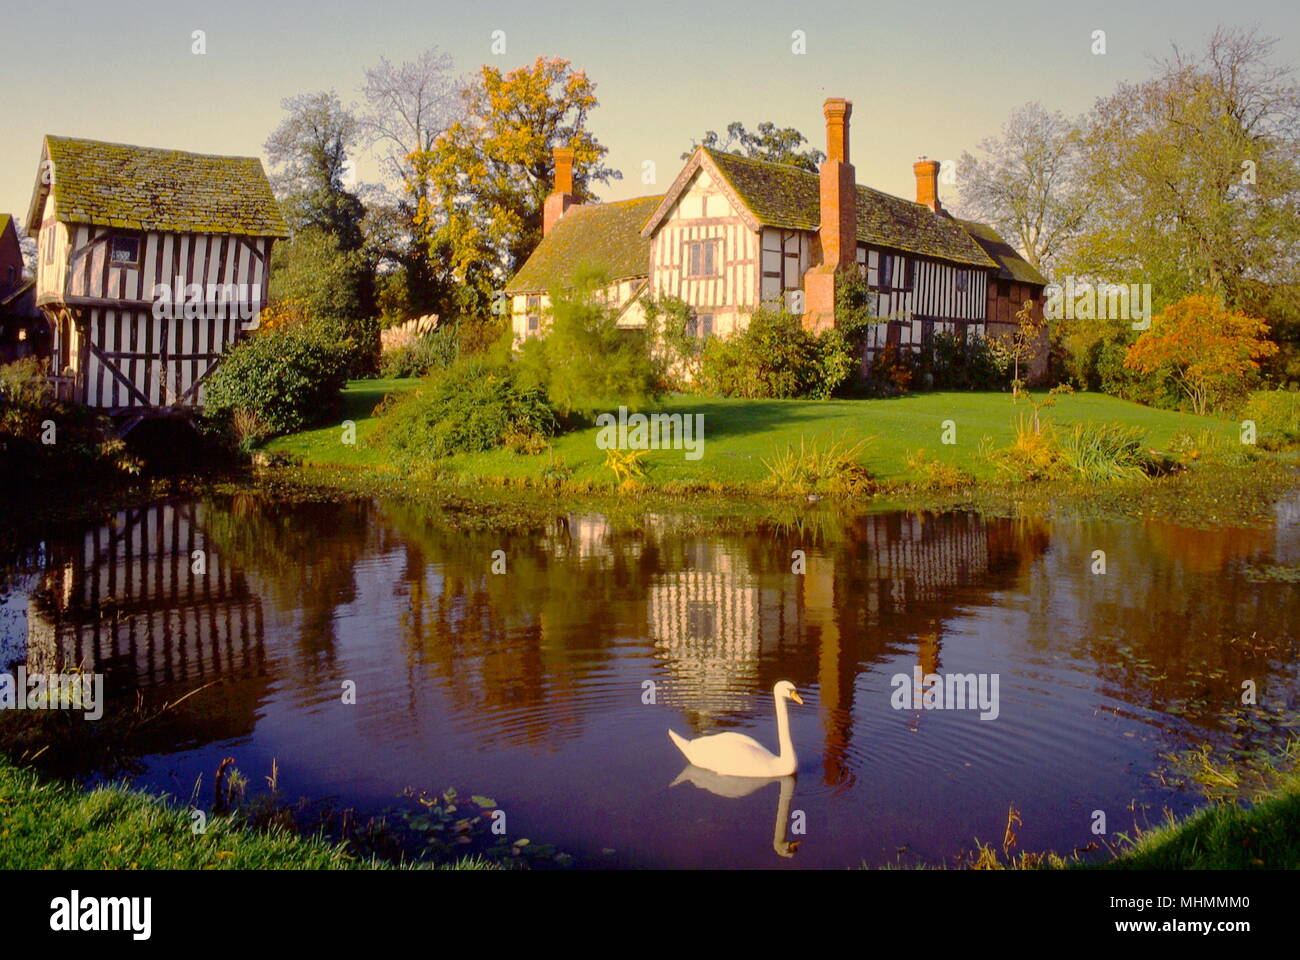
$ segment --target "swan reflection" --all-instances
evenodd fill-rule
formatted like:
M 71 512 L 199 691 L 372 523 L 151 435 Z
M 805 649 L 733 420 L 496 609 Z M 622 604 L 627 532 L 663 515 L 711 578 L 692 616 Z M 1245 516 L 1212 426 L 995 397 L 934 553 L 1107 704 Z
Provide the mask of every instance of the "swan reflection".
M 792 858 L 802 840 L 791 841 L 786 838 L 796 777 L 792 775 L 768 778 L 729 776 L 712 772 L 693 765 L 688 765 L 669 786 L 674 787 L 687 782 L 721 797 L 736 799 L 746 797 L 772 783 L 780 784 L 772 841 L 774 851 L 783 858 Z

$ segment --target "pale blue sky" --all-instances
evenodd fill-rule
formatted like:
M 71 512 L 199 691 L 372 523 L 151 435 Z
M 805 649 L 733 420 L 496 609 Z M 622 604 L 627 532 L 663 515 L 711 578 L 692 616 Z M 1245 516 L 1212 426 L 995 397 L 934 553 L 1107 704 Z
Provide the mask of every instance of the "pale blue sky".
M 824 148 L 820 103 L 828 95 L 855 100 L 852 148 L 859 181 L 905 197 L 913 195 L 912 163 L 919 154 L 950 160 L 998 131 L 1011 109 L 1035 99 L 1068 113 L 1080 112 L 1122 80 L 1139 80 L 1149 73 L 1148 55 L 1167 55 L 1173 42 L 1196 48 L 1217 23 L 1258 25 L 1279 40 L 1278 59 L 1300 63 L 1299 6 L 1282 2 L 1091 2 L 1057 10 L 1044 2 L 818 2 L 644 0 L 640 2 L 331 2 L 120 0 L 112 3 L 6 0 L 0 26 L 0 78 L 4 105 L 0 133 L 0 209 L 25 219 L 43 134 L 52 133 L 196 151 L 262 156 L 262 143 L 281 118 L 280 98 L 332 86 L 346 102 L 356 99 L 364 70 L 384 55 L 397 63 L 436 43 L 464 73 L 487 61 L 508 70 L 543 54 L 565 56 L 591 75 L 601 102 L 590 123 L 626 179 L 601 193 L 608 200 L 664 191 L 692 138 L 736 120 L 794 125 Z M 1092 30 L 1107 30 L 1107 55 L 1090 54 Z M 191 31 L 206 30 L 207 56 L 191 55 Z M 506 30 L 507 55 L 490 55 L 491 33 Z M 658 185 L 640 183 L 641 162 L 656 161 Z M 807 32 L 807 55 L 791 54 L 791 32 Z M 361 155 L 356 170 L 365 179 L 376 177 L 374 159 Z

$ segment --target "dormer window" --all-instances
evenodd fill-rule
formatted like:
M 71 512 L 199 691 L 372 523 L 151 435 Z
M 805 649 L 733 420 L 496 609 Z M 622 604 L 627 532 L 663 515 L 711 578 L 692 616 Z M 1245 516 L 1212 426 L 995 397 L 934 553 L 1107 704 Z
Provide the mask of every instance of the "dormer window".
M 123 235 L 115 235 L 110 240 L 110 261 L 112 266 L 121 267 L 138 267 L 140 258 L 140 240 L 139 236 Z

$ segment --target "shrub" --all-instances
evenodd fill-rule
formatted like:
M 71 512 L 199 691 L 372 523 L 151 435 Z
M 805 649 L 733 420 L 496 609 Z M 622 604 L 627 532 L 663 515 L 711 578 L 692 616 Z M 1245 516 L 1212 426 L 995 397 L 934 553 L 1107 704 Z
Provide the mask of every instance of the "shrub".
M 324 420 L 336 410 L 341 389 L 346 381 L 351 349 L 349 341 L 336 339 L 321 324 L 299 321 L 261 332 L 238 343 L 225 356 L 206 386 L 205 414 L 233 435 L 235 414 L 239 410 L 241 425 L 256 424 L 256 432 L 236 438 L 244 450 L 267 437 L 299 430 Z
M 1007 370 L 1005 359 L 988 339 L 973 334 L 964 338 L 954 333 L 940 332 L 933 335 L 915 357 L 914 365 L 921 373 L 926 387 L 941 390 L 996 390 L 1001 388 L 1005 381 Z
M 613 401 L 639 407 L 657 400 L 664 377 L 663 360 L 652 355 L 648 329 L 618 327 L 616 314 L 604 302 L 598 292 L 604 280 L 599 275 L 582 272 L 574 289 L 555 289 L 551 295 L 551 307 L 545 336 L 528 338 L 523 345 L 518 361 L 520 388 L 543 390 L 558 412 L 566 416 L 574 412 L 586 417 Z
M 705 392 L 726 396 L 749 398 L 826 398 L 847 382 L 857 364 L 850 341 L 841 331 L 831 330 L 818 336 L 805 329 L 800 318 L 788 312 L 763 309 L 753 313 L 744 329 L 728 337 L 710 339 L 705 346 L 700 363 L 699 387 Z
M 422 337 L 415 338 L 411 343 L 397 347 L 382 354 L 379 367 L 380 376 L 388 378 L 424 377 L 429 371 L 446 369 L 455 361 L 459 353 L 458 340 L 455 327 L 445 327 L 434 330 Z
M 141 462 L 127 453 L 125 444 L 113 434 L 111 421 L 89 408 L 78 404 L 57 401 L 47 378 L 44 361 L 28 357 L 0 367 L 0 491 L 30 490 L 37 484 L 92 477 L 97 475 L 134 474 L 141 470 Z
M 873 393 L 883 396 L 889 396 L 907 393 L 911 387 L 917 363 L 917 357 L 911 349 L 902 349 L 894 343 L 888 343 L 877 352 L 871 363 L 868 381 Z
M 439 459 L 458 453 L 486 451 L 500 447 L 508 441 L 521 445 L 532 442 L 526 438 L 552 436 L 558 427 L 555 414 L 541 389 L 521 387 L 516 369 L 509 365 L 477 357 L 462 359 L 444 371 L 435 372 L 420 386 L 386 405 L 370 444 L 386 448 L 407 465 Z
M 1136 479 L 1147 475 L 1154 465 L 1144 442 L 1144 432 L 1141 428 L 1109 423 L 1093 423 L 1079 420 L 1055 436 L 1055 444 L 1064 467 L 1079 479 L 1092 482 L 1113 480 Z
M 1275 448 L 1300 442 L 1300 391 L 1269 390 L 1251 392 L 1241 411 L 1241 419 L 1255 421 L 1258 444 L 1266 449 Z

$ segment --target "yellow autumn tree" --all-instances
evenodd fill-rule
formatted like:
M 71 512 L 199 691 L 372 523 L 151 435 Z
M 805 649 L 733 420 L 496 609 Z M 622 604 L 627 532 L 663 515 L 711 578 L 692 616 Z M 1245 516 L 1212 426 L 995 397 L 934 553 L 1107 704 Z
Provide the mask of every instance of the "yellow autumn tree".
M 586 129 L 590 112 L 598 105 L 593 82 L 566 59 L 540 57 L 530 65 L 505 73 L 486 64 L 461 92 L 464 116 L 439 136 L 430 149 L 411 154 L 416 179 L 430 184 L 429 196 L 420 198 L 416 219 L 432 260 L 445 264 L 457 281 L 471 289 L 475 302 L 465 306 L 481 310 L 492 300 L 492 291 L 501 286 L 540 242 L 543 205 L 554 178 L 552 149 L 565 146 L 574 150 L 574 191 L 581 201 L 592 199 L 592 185 L 622 178 L 620 173 L 602 164 L 608 150 Z
M 1195 413 L 1202 414 L 1245 392 L 1258 374 L 1260 360 L 1276 353 L 1278 346 L 1267 338 L 1269 327 L 1264 319 L 1249 316 L 1241 310 L 1228 310 L 1219 298 L 1206 294 L 1193 294 L 1173 303 L 1152 319 L 1151 326 L 1128 348 L 1124 366 L 1144 374 L 1169 376 L 1188 398 Z

